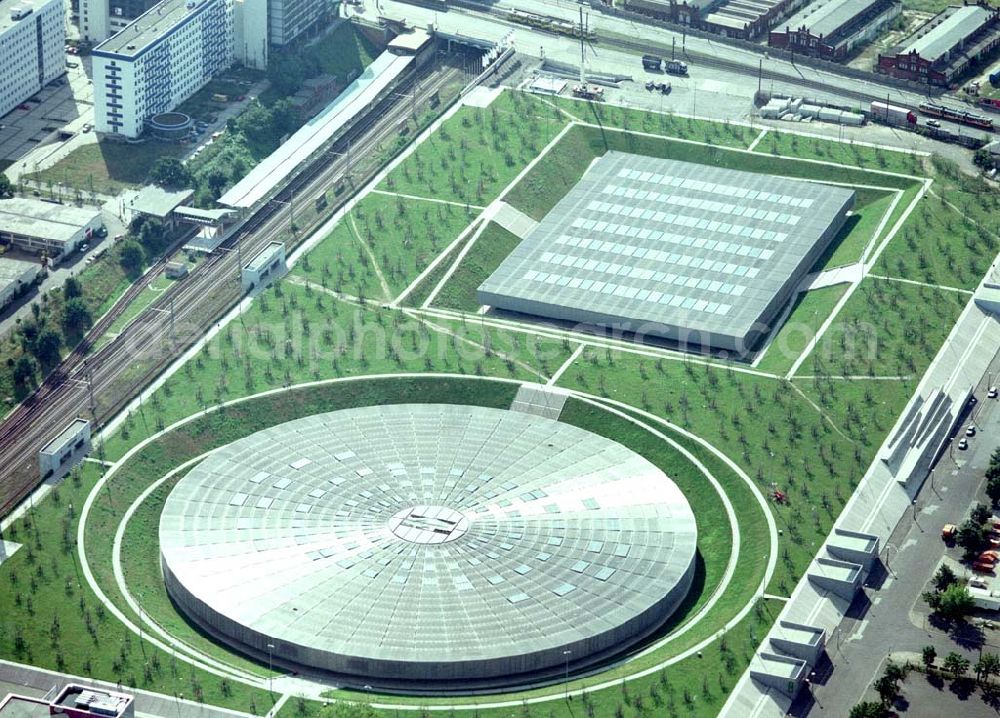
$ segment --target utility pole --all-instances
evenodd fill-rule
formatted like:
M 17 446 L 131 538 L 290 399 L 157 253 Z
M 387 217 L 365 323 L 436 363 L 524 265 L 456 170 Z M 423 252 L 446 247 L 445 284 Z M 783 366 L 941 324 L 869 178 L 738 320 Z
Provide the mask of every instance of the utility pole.
M 580 82 L 582 86 L 585 82 L 585 52 L 584 29 L 583 7 L 582 4 L 579 8 L 580 20 L 580 46 L 581 54 L 580 77 Z
M 675 59 L 676 43 L 676 36 L 672 36 L 671 60 L 672 61 L 676 60 Z
M 758 85 L 758 94 L 760 94 L 762 87 L 762 70 L 763 58 L 760 58 L 759 62 Z
M 92 370 L 89 370 L 87 374 L 88 386 L 89 391 L 90 409 L 96 423 L 96 406 L 93 389 L 93 379 Z
M 172 339 L 175 339 L 174 313 L 174 300 L 175 299 L 171 298 L 170 305 L 170 334 Z

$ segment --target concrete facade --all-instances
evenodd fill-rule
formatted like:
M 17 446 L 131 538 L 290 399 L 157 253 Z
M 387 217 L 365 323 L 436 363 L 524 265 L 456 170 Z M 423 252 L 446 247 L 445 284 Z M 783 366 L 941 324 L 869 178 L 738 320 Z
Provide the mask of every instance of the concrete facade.
M 138 18 L 126 28 L 96 47 L 92 52 L 94 77 L 95 127 L 98 132 L 135 139 L 144 131 L 146 120 L 159 113 L 170 111 L 207 83 L 211 78 L 231 66 L 234 58 L 233 0 L 165 0 Z
M 40 264 L 33 262 L 12 259 L 5 257 L 0 257 L 0 310 L 14 299 L 23 290 L 35 282 L 41 270 Z
M 244 292 L 262 289 L 287 271 L 284 242 L 272 242 L 263 249 L 241 269 L 241 284 Z
M 0 80 L 0 115 L 5 115 L 36 93 L 46 84 L 66 72 L 63 48 L 65 43 L 65 10 L 60 0 L 1 0 L 0 5 L 0 63 L 5 68 Z
M 90 422 L 81 418 L 77 418 L 47 444 L 39 453 L 38 457 L 40 474 L 43 480 L 61 478 L 83 459 L 90 449 L 91 431 Z

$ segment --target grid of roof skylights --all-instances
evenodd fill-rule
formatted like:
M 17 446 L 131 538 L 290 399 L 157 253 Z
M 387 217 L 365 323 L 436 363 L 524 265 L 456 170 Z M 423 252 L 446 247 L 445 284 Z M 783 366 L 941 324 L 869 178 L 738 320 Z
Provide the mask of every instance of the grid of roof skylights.
M 491 306 L 563 319 L 616 324 L 635 331 L 636 325 L 651 323 L 718 333 L 745 333 L 771 305 L 771 300 L 809 267 L 803 265 L 820 244 L 832 238 L 853 202 L 853 191 L 804 181 L 609 151 L 592 165 L 579 183 L 569 192 L 480 288 L 480 301 Z M 645 326 L 644 330 L 657 334 L 655 327 Z
M 666 618 L 688 591 L 697 533 L 691 508 L 675 484 L 651 463 L 622 445 L 564 423 L 517 412 L 468 406 L 419 404 L 363 408 L 316 415 L 273 427 L 223 447 L 195 467 L 172 491 L 161 514 L 160 545 L 168 587 L 175 600 L 212 628 L 263 653 L 270 642 L 276 657 L 373 680 L 489 678 L 561 665 L 569 649 L 575 662 L 585 662 L 588 654 L 622 647 Z

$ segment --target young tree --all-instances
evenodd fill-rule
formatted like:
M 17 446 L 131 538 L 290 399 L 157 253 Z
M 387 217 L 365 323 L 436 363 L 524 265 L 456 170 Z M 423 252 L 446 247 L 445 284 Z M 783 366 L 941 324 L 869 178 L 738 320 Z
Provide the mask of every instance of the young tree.
M 953 621 L 961 621 L 975 609 L 975 603 L 967 588 L 956 584 L 941 592 L 937 612 L 947 619 Z
M 982 526 L 986 524 L 992 517 L 992 513 L 986 505 L 977 502 L 970 513 L 970 519 L 975 523 Z
M 960 525 L 956 535 L 956 543 L 964 549 L 967 556 L 971 556 L 980 550 L 984 544 L 989 530 L 982 524 L 969 519 Z
M 30 387 L 34 386 L 35 375 L 37 371 L 37 365 L 34 359 L 28 354 L 22 353 L 14 364 L 13 371 L 13 377 L 16 384 L 21 387 Z
M 993 507 L 997 507 L 1000 506 L 1000 472 L 997 472 L 997 476 L 987 477 L 986 493 L 990 500 Z
M 933 645 L 928 645 L 922 648 L 922 661 L 926 669 L 929 669 L 933 665 L 937 656 L 936 650 Z
M 873 701 L 864 701 L 853 706 L 849 714 L 849 718 L 885 718 L 887 712 L 883 704 Z
M 975 664 L 974 668 L 977 681 L 989 679 L 992 675 L 1000 675 L 1000 658 L 996 654 L 988 653 L 984 653 Z
M 167 188 L 177 189 L 191 187 L 192 177 L 186 168 L 178 158 L 161 157 L 154 164 L 150 172 L 150 178 L 154 183 Z
M 934 587 L 938 592 L 943 591 L 958 581 L 958 577 L 948 564 L 942 564 L 934 576 L 932 580 Z
M 63 295 L 65 300 L 69 300 L 78 297 L 82 296 L 82 287 L 78 279 L 72 276 L 67 278 L 63 286 Z
M 950 673 L 956 678 L 966 673 L 970 665 L 970 661 L 959 653 L 952 651 L 945 657 L 943 665 L 944 669 Z
M 77 335 L 81 334 L 92 325 L 92 319 L 90 311 L 82 299 L 78 297 L 74 297 L 64 304 L 62 318 L 62 326 L 66 334 L 71 335 Z
M 4 173 L 0 172 L 0 199 L 12 198 L 14 195 L 14 187 L 9 178 Z
M 40 331 L 36 340 L 32 348 L 34 355 L 43 366 L 53 365 L 59 361 L 60 357 L 60 349 L 62 342 L 61 336 L 54 329 L 46 328 Z
M 898 685 L 888 676 L 884 675 L 876 680 L 874 687 L 879 696 L 882 706 L 889 706 L 893 704 L 899 695 Z
M 127 240 L 121 244 L 119 252 L 119 261 L 121 265 L 129 275 L 138 275 L 141 271 L 145 262 L 145 253 L 141 245 L 137 242 L 133 240 Z

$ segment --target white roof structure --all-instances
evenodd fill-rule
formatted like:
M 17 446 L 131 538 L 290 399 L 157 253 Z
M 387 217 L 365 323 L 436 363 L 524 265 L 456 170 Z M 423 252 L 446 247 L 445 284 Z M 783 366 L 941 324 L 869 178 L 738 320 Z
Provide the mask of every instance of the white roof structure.
M 250 208 L 266 197 L 282 182 L 296 171 L 314 153 L 352 122 L 357 115 L 369 105 L 377 100 L 414 60 L 414 56 L 399 56 L 386 51 L 373 61 L 356 80 L 352 83 L 318 115 L 310 120 L 275 151 L 254 168 L 250 173 L 219 198 L 219 204 L 241 208 Z
M 0 232 L 8 232 L 12 234 L 26 236 L 55 241 L 69 241 L 79 232 L 100 217 L 100 210 L 84 208 L 47 202 L 29 198 L 12 198 L 0 201 Z
M 191 618 L 245 650 L 375 684 L 447 684 L 470 681 L 513 682 L 545 670 L 561 672 L 569 654 L 577 667 L 623 651 L 661 625 L 686 596 L 693 576 L 697 534 L 694 514 L 679 488 L 657 467 L 625 446 L 568 424 L 515 411 L 463 405 L 403 404 L 343 410 L 286 422 L 227 445 L 204 460 L 177 484 L 165 503 L 159 530 L 163 572 L 170 594 Z

